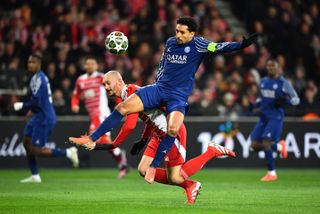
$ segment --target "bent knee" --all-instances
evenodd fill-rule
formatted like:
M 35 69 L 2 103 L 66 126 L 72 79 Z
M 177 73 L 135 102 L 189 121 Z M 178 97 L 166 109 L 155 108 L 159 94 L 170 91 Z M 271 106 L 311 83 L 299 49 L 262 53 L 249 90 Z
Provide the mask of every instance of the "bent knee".
M 140 166 L 138 166 L 138 171 L 140 175 L 140 176 L 144 177 L 146 173 L 147 167 L 143 166 L 138 165 Z
M 120 104 L 116 106 L 116 109 L 123 115 L 127 115 L 128 114 L 130 109 L 123 103 L 120 103 Z
M 168 182 L 171 184 L 177 185 L 183 183 L 184 182 L 184 178 L 181 176 L 169 176 L 168 178 Z
M 177 126 L 175 126 L 171 125 L 173 126 L 168 126 L 168 134 L 171 136 L 177 136 L 179 131 L 179 127 Z

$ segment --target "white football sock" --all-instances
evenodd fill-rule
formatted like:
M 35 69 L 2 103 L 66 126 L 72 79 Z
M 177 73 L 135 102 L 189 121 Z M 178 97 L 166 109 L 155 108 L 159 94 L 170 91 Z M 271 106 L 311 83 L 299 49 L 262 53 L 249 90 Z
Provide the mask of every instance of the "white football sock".
M 66 156 L 67 158 L 71 158 L 71 154 L 72 154 L 69 147 L 68 149 L 67 147 L 66 152 Z
M 36 174 L 31 176 L 36 180 L 41 180 L 41 178 L 39 174 Z
M 276 170 L 270 170 L 272 171 L 268 171 L 268 174 L 275 176 L 276 176 Z

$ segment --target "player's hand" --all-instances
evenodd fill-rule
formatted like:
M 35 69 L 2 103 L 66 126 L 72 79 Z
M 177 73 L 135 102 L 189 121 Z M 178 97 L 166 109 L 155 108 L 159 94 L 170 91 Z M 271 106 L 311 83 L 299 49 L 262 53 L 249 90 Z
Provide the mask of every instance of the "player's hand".
M 256 43 L 258 38 L 258 34 L 256 33 L 255 33 L 251 35 L 247 38 L 243 36 L 243 39 L 241 43 L 241 47 L 242 49 L 247 47 L 254 43 Z
M 18 111 L 22 109 L 23 107 L 23 102 L 15 102 L 13 105 L 15 111 Z
M 289 102 L 290 102 L 291 105 L 295 106 L 299 104 L 300 103 L 300 99 L 298 97 L 295 97 L 291 98 Z
M 72 108 L 72 112 L 77 113 L 79 112 L 79 106 L 77 105 L 73 105 L 75 106 L 72 106 L 71 110 Z
M 147 141 L 145 140 L 140 140 L 135 143 L 134 144 L 131 149 L 130 152 L 131 155 L 138 155 L 143 148 L 144 148 L 147 143 Z

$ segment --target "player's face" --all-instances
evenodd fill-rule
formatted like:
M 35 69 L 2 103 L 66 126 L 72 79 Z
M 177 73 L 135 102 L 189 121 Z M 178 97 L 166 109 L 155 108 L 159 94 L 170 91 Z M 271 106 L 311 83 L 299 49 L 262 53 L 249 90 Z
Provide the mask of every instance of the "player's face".
M 94 59 L 87 59 L 85 62 L 84 66 L 86 73 L 91 74 L 95 71 L 99 70 L 98 69 L 98 65 L 96 60 Z
M 30 72 L 34 73 L 38 71 L 38 69 L 39 71 L 41 66 L 38 59 L 34 57 L 30 56 L 28 59 L 27 66 L 27 70 Z
M 191 32 L 188 30 L 188 26 L 185 25 L 177 24 L 176 29 L 176 33 L 177 43 L 179 44 L 183 44 L 188 42 L 192 40 L 192 39 L 195 34 L 195 32 Z
M 268 60 L 267 63 L 266 67 L 267 69 L 268 75 L 272 77 L 276 77 L 278 75 L 279 65 L 276 61 L 270 60 Z
M 105 75 L 103 79 L 103 84 L 107 93 L 107 95 L 111 97 L 116 96 L 116 94 L 119 90 L 118 89 L 117 81 L 115 77 L 112 75 Z

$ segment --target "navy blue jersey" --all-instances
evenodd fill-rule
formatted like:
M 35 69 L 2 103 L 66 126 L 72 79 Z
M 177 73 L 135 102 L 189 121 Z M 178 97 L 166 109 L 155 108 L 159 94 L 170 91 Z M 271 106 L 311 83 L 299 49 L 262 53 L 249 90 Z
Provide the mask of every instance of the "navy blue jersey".
M 259 88 L 259 95 L 255 104 L 255 107 L 261 109 L 261 115 L 269 118 L 272 117 L 283 118 L 284 114 L 283 107 L 287 105 L 299 105 L 300 100 L 296 92 L 288 81 L 284 77 L 280 76 L 279 78 L 273 79 L 266 77 L 261 80 Z
M 203 59 L 205 54 L 209 52 L 229 52 L 240 49 L 241 43 L 237 42 L 233 42 L 215 43 L 208 40 L 202 37 L 195 36 L 192 40 L 184 44 L 178 44 L 176 37 L 172 37 L 167 40 L 164 52 L 161 59 L 159 66 L 158 72 L 156 78 L 157 84 L 162 88 L 171 92 L 171 93 L 186 97 L 190 95 L 192 91 L 194 83 L 194 76 L 200 64 Z
M 33 115 L 32 120 L 36 122 L 36 123 L 47 124 L 52 124 L 56 122 L 56 115 L 53 107 L 52 100 L 50 84 L 47 77 L 43 71 L 41 70 L 40 70 L 34 74 L 31 79 L 30 83 L 31 95 L 31 99 L 23 104 L 23 107 L 33 112 Z

